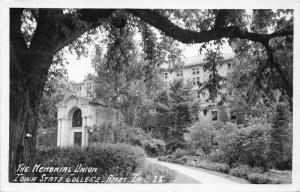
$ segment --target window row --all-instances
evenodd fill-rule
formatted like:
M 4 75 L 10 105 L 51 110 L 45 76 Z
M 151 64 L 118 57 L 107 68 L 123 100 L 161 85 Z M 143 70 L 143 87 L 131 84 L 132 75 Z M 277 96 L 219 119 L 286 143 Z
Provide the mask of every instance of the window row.
M 198 67 L 194 68 L 192 68 L 192 74 L 195 75 L 199 75 L 200 73 L 200 68 Z
M 200 85 L 200 77 L 195 77 L 192 79 L 193 85 Z
M 235 112 L 230 112 L 229 117 L 230 121 L 236 121 L 237 119 L 237 113 Z M 218 121 L 219 120 L 218 111 L 212 111 L 212 121 Z M 206 112 L 208 111 L 204 112 L 204 114 L 208 113 Z

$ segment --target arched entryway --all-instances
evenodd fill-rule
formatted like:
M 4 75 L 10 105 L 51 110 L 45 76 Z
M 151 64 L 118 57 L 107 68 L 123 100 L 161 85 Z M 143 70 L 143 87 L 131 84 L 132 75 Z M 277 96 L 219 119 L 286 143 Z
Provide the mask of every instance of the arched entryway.
M 76 109 L 75 110 L 72 116 L 72 127 L 82 127 L 82 111 L 78 108 Z
M 82 146 L 82 136 L 83 138 L 82 129 L 82 122 L 83 124 L 82 115 L 82 110 L 79 108 L 76 107 L 69 111 L 69 117 L 71 121 L 71 128 L 70 126 L 71 131 L 70 132 L 72 137 L 71 138 L 72 144 L 76 146 Z

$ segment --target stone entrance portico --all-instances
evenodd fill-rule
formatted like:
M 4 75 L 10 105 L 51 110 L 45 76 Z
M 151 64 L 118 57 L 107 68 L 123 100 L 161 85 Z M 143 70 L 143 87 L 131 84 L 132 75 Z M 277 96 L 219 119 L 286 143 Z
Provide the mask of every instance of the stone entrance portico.
M 95 125 L 100 125 L 103 123 L 111 123 L 116 125 L 118 121 L 117 117 L 119 117 L 117 110 L 108 108 L 103 102 L 97 102 L 92 99 L 85 97 L 79 96 L 75 94 L 71 94 L 62 101 L 55 106 L 58 108 L 58 116 L 57 114 L 58 121 L 57 146 L 63 146 L 61 147 L 77 145 L 80 146 L 84 146 L 88 145 L 88 131 L 87 127 L 92 127 Z

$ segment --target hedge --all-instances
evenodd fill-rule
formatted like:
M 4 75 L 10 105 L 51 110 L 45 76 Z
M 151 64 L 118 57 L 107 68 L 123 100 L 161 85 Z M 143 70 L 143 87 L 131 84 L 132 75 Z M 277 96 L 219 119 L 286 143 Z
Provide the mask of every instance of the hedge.
M 116 177 L 132 177 L 132 174 L 135 173 L 143 168 L 146 158 L 146 154 L 142 148 L 125 144 L 96 144 L 81 148 L 77 147 L 59 148 L 58 147 L 46 149 L 38 150 L 35 157 L 35 164 L 40 164 L 45 167 L 71 167 L 73 171 L 77 165 L 82 164 L 83 167 L 93 167 L 97 168 L 97 172 L 91 174 L 94 176 L 101 177 L 103 181 L 111 175 L 113 175 Z M 56 172 L 54 173 L 49 173 L 48 176 L 65 176 L 69 173 Z M 89 173 L 79 173 L 75 175 L 83 177 L 92 175 Z M 41 176 L 41 173 L 35 173 L 35 176 Z
M 150 163 L 145 168 L 142 173 L 142 176 L 147 182 L 152 183 L 168 183 L 174 180 L 176 173 L 175 171 L 168 168 L 164 166 L 158 164 Z
M 249 174 L 252 170 L 250 169 L 252 168 L 247 165 L 240 165 L 240 166 L 230 169 L 229 174 L 234 176 L 246 179 L 248 178 L 248 172 Z

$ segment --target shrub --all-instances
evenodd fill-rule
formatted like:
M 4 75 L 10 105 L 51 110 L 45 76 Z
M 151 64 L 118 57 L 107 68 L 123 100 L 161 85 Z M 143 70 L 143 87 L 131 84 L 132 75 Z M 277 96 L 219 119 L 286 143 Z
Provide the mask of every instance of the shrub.
M 184 157 L 179 158 L 178 161 L 180 164 L 184 164 L 190 159 L 186 156 L 182 156 Z
M 160 157 L 159 160 L 164 161 L 177 163 L 195 167 L 203 168 L 206 169 L 221 172 L 228 173 L 230 169 L 229 165 L 222 163 L 212 162 L 204 159 L 198 160 L 200 159 L 196 160 L 195 159 L 187 156 L 184 156 L 178 159 L 174 158 L 174 155 L 167 155 L 169 156 Z
M 233 168 L 230 170 L 229 174 L 234 176 L 247 179 L 248 172 L 249 173 L 251 172 L 251 168 L 249 166 L 245 165 L 240 165 L 240 166 Z
M 175 171 L 168 168 L 164 166 L 157 164 L 151 163 L 146 166 L 142 173 L 142 177 L 147 181 L 149 182 L 164 183 L 168 183 L 175 179 L 176 173 Z
M 163 140 L 155 139 L 148 139 L 150 140 L 146 140 L 144 145 L 145 147 L 145 151 L 150 155 L 156 156 L 161 155 L 163 155 L 165 153 L 166 149 L 166 144 Z
M 183 149 L 176 149 L 175 152 L 172 153 L 172 155 L 175 159 L 180 158 L 187 154 L 187 151 Z
M 269 178 L 270 182 L 268 183 L 275 184 L 279 184 L 277 183 L 285 184 L 292 183 L 292 171 L 282 171 L 271 169 L 273 170 L 268 171 L 266 174 Z
M 269 181 L 268 176 L 267 176 L 263 174 L 255 173 L 250 174 L 248 176 L 248 181 L 249 179 L 250 183 L 257 184 L 265 184 L 269 183 Z
M 228 138 L 224 146 L 221 147 L 224 152 L 224 156 L 226 157 L 226 162 L 230 165 L 236 163 L 241 163 L 250 165 L 252 167 L 257 166 L 262 167 L 266 167 L 268 162 L 267 156 L 268 152 L 269 136 L 269 132 L 268 125 L 256 124 L 249 127 L 241 129 L 234 133 L 228 135 Z
M 225 159 L 224 152 L 222 151 L 214 151 L 210 154 L 209 159 L 210 161 L 215 162 L 225 163 L 226 161 L 226 157 Z
M 201 168 L 202 168 L 215 171 L 226 173 L 228 173 L 230 169 L 229 165 L 228 165 L 224 163 L 211 162 L 209 161 L 203 160 L 199 160 L 193 163 L 190 162 L 187 164 L 191 165 L 189 164 L 194 164 L 194 166 Z
M 215 129 L 213 124 L 210 120 L 206 119 L 202 119 L 201 121 L 197 122 L 190 127 L 188 129 L 188 133 L 185 134 L 185 139 L 192 147 L 197 148 L 201 148 L 202 150 L 205 154 L 207 156 L 211 153 L 213 146 L 213 139 L 215 136 Z
M 166 156 L 159 156 L 158 159 L 160 161 L 166 161 L 167 160 Z
M 40 127 L 37 131 L 36 140 L 36 146 L 40 148 L 45 147 L 55 147 L 57 143 L 57 128 L 55 127 L 48 127 L 47 129 L 41 128 Z
M 77 165 L 82 164 L 83 167 L 97 167 L 97 172 L 92 175 L 103 178 L 107 178 L 109 175 L 113 175 L 117 177 L 131 177 L 133 173 L 142 168 L 144 164 L 146 156 L 144 151 L 142 148 L 129 145 L 125 144 L 95 144 L 90 146 L 82 148 L 71 147 L 67 148 L 51 148 L 37 151 L 35 160 L 35 164 L 42 164 L 42 166 L 59 167 L 71 167 L 73 171 Z M 53 173 L 49 173 L 49 176 L 65 176 L 67 173 L 58 172 Z M 90 174 L 86 173 L 79 173 L 75 176 L 90 176 Z M 38 172 L 36 176 L 40 176 Z

